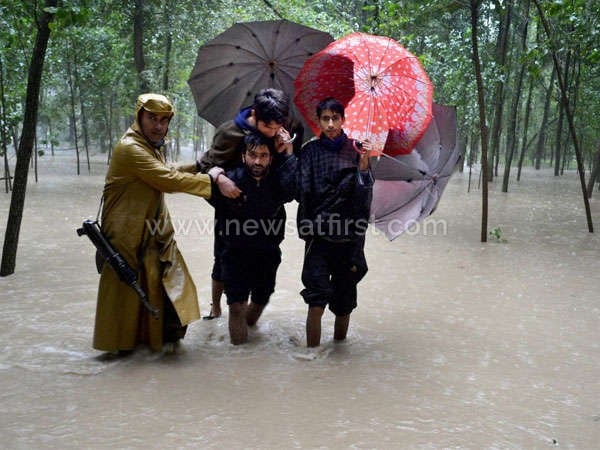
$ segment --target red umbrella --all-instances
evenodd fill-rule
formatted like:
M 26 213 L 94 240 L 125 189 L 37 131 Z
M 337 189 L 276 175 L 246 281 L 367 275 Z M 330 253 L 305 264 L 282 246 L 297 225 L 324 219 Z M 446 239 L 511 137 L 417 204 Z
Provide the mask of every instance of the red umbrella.
M 354 32 L 336 41 L 306 60 L 295 81 L 295 103 L 314 133 L 320 135 L 316 113 L 316 106 L 323 99 L 332 95 L 344 104 L 346 120 L 343 128 L 350 137 L 360 140 L 370 139 L 376 149 L 392 156 L 410 152 L 424 133 L 431 119 L 433 86 L 418 59 L 396 41 L 387 37 Z

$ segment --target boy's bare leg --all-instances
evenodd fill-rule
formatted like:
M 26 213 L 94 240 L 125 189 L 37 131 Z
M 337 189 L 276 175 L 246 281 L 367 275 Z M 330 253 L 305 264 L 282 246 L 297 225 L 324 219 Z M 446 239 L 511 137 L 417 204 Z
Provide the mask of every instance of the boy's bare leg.
M 350 314 L 340 316 L 336 316 L 334 326 L 334 340 L 343 340 L 346 338 L 349 325 Z
M 247 342 L 248 332 L 246 321 L 246 314 L 248 307 L 247 302 L 237 302 L 229 305 L 229 319 L 228 323 L 231 343 L 234 345 L 238 345 Z
M 317 306 L 313 306 L 308 309 L 306 324 L 306 329 L 307 347 L 316 347 L 320 345 L 321 331 L 321 318 L 324 312 L 324 308 Z
M 246 322 L 248 326 L 254 326 L 260 317 L 266 305 L 260 305 L 251 301 L 247 309 L 246 318 Z
M 212 301 L 211 306 L 210 317 L 213 318 L 220 317 L 222 313 L 221 308 L 221 303 L 220 305 L 222 295 L 224 290 L 224 282 L 212 279 L 212 288 L 211 295 Z

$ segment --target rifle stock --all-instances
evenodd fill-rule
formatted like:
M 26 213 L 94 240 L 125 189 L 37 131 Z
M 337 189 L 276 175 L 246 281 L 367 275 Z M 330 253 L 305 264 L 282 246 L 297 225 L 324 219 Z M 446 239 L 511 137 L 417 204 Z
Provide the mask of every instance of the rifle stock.
M 82 227 L 77 229 L 78 236 L 86 235 L 91 241 L 98 251 L 105 259 L 108 264 L 115 270 L 120 280 L 130 286 L 136 292 L 145 308 L 151 313 L 154 318 L 158 318 L 159 314 L 159 310 L 151 306 L 145 293 L 137 281 L 137 272 L 131 268 L 125 260 L 111 244 L 99 227 L 97 221 L 85 220 L 82 225 Z

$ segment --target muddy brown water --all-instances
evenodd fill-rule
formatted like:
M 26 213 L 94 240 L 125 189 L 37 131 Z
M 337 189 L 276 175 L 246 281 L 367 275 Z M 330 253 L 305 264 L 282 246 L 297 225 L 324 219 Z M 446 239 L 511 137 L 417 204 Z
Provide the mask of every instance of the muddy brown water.
M 0 279 L 1 394 L 0 433 L 3 449 L 95 448 L 236 448 L 275 449 L 285 448 L 528 449 L 537 448 L 598 449 L 600 441 L 600 277 L 598 273 L 600 238 L 588 232 L 578 178 L 574 171 L 556 179 L 549 171 L 526 170 L 520 183 L 512 182 L 509 195 L 500 193 L 497 183 L 490 186 L 489 229 L 500 228 L 502 241 L 480 242 L 481 193 L 476 186 L 467 194 L 467 173 L 454 175 L 436 212 L 423 225 L 391 242 L 371 229 L 365 247 L 370 270 L 359 288 L 359 307 L 352 315 L 348 342 L 332 343 L 333 316 L 328 311 L 323 320 L 323 345 L 317 349 L 305 349 L 304 324 L 306 309 L 299 295 L 302 243 L 294 234 L 295 204 L 288 205 L 290 220 L 276 292 L 247 345 L 235 347 L 228 342 L 226 318 L 192 323 L 180 349 L 175 355 L 152 354 L 142 348 L 127 359 L 104 361 L 91 347 L 98 276 L 94 270 L 91 242 L 74 234 L 83 219 L 95 216 L 106 166 L 95 159 L 91 175 L 76 176 L 74 165 L 63 157 L 40 159 L 40 182 L 29 182 L 15 275 Z M 177 240 L 196 281 L 204 314 L 208 312 L 212 240 L 210 233 L 211 208 L 201 199 L 175 193 L 166 200 L 178 229 Z M 0 236 L 3 240 L 11 196 L 0 193 Z M 596 197 L 590 201 L 596 228 L 600 228 L 600 206 Z

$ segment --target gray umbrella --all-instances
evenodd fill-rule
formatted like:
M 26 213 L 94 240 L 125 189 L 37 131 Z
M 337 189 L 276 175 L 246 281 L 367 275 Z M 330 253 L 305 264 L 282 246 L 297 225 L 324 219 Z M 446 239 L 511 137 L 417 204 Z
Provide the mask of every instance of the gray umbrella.
M 330 34 L 285 20 L 264 21 L 237 23 L 201 47 L 198 52 L 196 62 L 188 82 L 195 99 L 198 115 L 216 126 L 234 118 L 239 109 L 250 105 L 256 93 L 263 88 L 274 88 L 282 90 L 292 98 L 294 94 L 294 80 L 307 58 L 327 46 L 333 39 Z M 301 118 L 295 110 L 295 106 L 291 104 L 293 117 Z
M 463 155 L 457 141 L 456 112 L 454 107 L 433 104 L 433 117 L 428 127 L 412 152 L 392 157 L 384 154 L 378 159 L 372 158 L 372 168 L 375 179 L 371 209 L 371 220 L 377 228 L 385 234 L 388 239 L 393 240 L 417 222 L 427 217 L 434 211 L 451 176 Z

